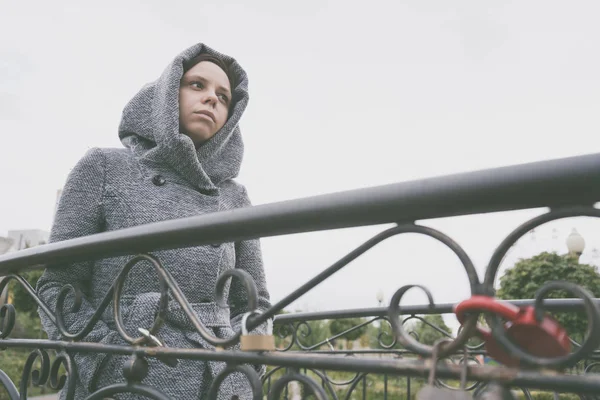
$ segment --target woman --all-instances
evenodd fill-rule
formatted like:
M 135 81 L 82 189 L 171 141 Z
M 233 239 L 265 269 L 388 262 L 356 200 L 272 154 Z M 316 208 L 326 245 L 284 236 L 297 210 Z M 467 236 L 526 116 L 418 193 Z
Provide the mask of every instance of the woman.
M 193 216 L 251 205 L 243 186 L 233 180 L 239 172 L 243 154 L 243 144 L 238 124 L 248 101 L 248 77 L 236 61 L 198 43 L 175 58 L 157 81 L 145 86 L 125 107 L 118 132 L 125 149 L 91 149 L 78 163 L 69 175 L 60 200 L 50 238 L 53 242 L 160 221 Z M 258 239 L 246 241 L 153 252 L 160 262 L 174 277 L 199 318 L 218 337 L 229 337 L 239 330 L 242 317 L 247 312 L 245 291 L 236 280 L 224 290 L 231 308 L 220 308 L 213 301 L 216 279 L 227 269 L 238 268 L 250 273 L 257 286 L 259 295 L 258 309 L 262 311 L 270 307 Z M 129 256 L 68 265 L 48 266 L 37 285 L 39 296 L 54 310 L 59 291 L 67 284 L 80 288 L 84 296 L 83 303 L 77 312 L 71 312 L 69 302 L 64 305 L 66 323 L 70 332 L 77 332 L 84 326 L 107 293 Z M 142 382 L 160 390 L 174 399 L 202 399 L 212 380 L 224 367 L 223 363 L 180 360 L 175 367 L 155 359 L 149 359 L 150 371 Z M 160 298 L 158 280 L 151 267 L 140 264 L 132 269 L 125 284 L 120 303 L 127 333 L 139 338 L 138 328 L 148 329 L 154 320 Z M 128 357 L 78 353 L 74 355 L 77 366 L 76 399 L 84 398 L 97 388 L 125 380 L 120 369 Z M 214 349 L 194 329 L 175 301 L 170 299 L 167 320 L 158 334 L 167 347 Z M 116 330 L 112 307 L 108 307 L 101 320 L 83 340 L 107 344 L 126 344 Z M 248 383 L 239 375 L 232 375 L 221 386 L 221 398 L 246 398 L 250 395 Z M 44 327 L 51 339 L 63 339 L 57 329 L 44 313 L 40 312 Z M 267 327 L 261 326 L 256 330 L 263 333 Z M 119 398 L 135 398 L 130 394 Z

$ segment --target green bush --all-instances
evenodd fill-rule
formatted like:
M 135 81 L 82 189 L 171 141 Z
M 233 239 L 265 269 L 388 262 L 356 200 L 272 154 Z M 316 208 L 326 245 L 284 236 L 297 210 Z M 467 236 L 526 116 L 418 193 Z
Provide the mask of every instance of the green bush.
M 17 283 L 13 282 L 10 286 L 13 301 L 16 311 L 16 318 L 15 325 L 11 333 L 9 338 L 30 339 L 44 339 L 48 338 L 42 328 L 41 322 L 37 313 L 37 305 L 21 285 Z M 26 361 L 29 356 L 34 350 L 32 349 L 25 349 L 9 348 L 5 350 L 0 350 L 0 369 L 6 373 L 18 389 L 20 384 L 22 375 Z M 34 395 L 42 393 L 52 393 L 56 391 L 48 388 L 31 387 L 28 391 L 28 395 Z M 23 275 L 33 286 L 41 274 L 41 271 L 34 271 Z M 9 399 L 7 390 L 0 384 L 0 400 Z M 34 369 L 38 369 L 38 365 L 34 365 Z

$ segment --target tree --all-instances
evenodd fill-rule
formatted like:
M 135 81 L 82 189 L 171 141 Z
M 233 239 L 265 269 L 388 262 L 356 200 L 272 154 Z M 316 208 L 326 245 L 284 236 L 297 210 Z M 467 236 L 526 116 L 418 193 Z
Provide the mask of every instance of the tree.
M 579 263 L 577 257 L 568 254 L 560 255 L 553 253 L 544 252 L 529 259 L 523 259 L 516 263 L 514 267 L 507 270 L 500 280 L 500 286 L 496 296 L 501 299 L 529 299 L 534 298 L 536 291 L 548 281 L 562 280 L 574 283 L 587 289 L 597 298 L 600 293 L 600 274 L 595 266 Z M 587 327 L 587 318 L 584 311 L 579 312 L 557 313 L 552 314 L 574 340 L 583 340 Z M 574 298 L 573 294 L 559 290 L 548 294 L 547 298 Z
M 276 347 L 280 349 L 287 348 L 292 340 L 294 331 L 296 332 L 298 342 L 304 347 L 310 347 L 322 342 L 329 336 L 329 320 L 318 320 L 296 323 L 280 323 L 274 324 L 273 331 Z M 292 314 L 290 311 L 282 310 L 276 313 L 276 315 Z M 295 343 L 292 348 L 297 350 L 298 346 Z
M 348 319 L 337 319 L 332 321 L 329 325 L 329 330 L 333 336 L 338 335 L 365 322 L 363 318 L 350 318 Z M 367 330 L 367 326 L 362 326 L 361 328 L 355 329 L 343 335 L 338 339 L 345 339 L 349 343 L 354 341 L 361 337 Z
M 450 338 L 431 326 L 432 325 L 451 335 L 452 331 L 445 323 L 440 314 L 429 315 L 421 316 L 417 319 L 412 318 L 403 325 L 404 330 L 419 342 L 432 346 L 439 338 Z M 386 321 L 380 321 L 380 327 L 370 325 L 368 330 L 369 344 L 370 348 L 380 348 L 389 346 L 393 343 L 394 337 L 390 323 Z M 405 348 L 400 343 L 396 343 L 391 349 L 401 349 Z M 407 316 L 405 315 L 401 317 L 403 321 Z
M 394 335 L 390 323 L 386 320 L 380 320 L 378 326 L 370 323 L 367 327 L 367 332 L 365 336 L 368 338 L 368 346 L 373 349 L 387 348 L 392 345 L 394 339 Z M 401 349 L 404 347 L 397 342 L 391 349 Z
M 439 339 L 448 337 L 437 329 L 437 328 L 451 335 L 452 331 L 445 323 L 441 315 L 437 314 L 433 314 L 431 315 L 427 315 L 423 317 L 424 321 L 418 320 L 411 329 L 407 327 L 407 332 L 414 332 L 417 336 L 419 342 L 431 346 Z M 432 327 L 431 325 L 435 326 L 436 328 Z
M 304 347 L 308 347 L 313 346 L 324 341 L 328 338 L 329 328 L 329 320 L 316 320 L 306 322 L 308 329 L 304 326 L 302 326 L 298 329 L 299 341 Z
M 13 305 L 17 312 L 27 313 L 32 318 L 37 318 L 37 311 L 38 305 L 28 292 L 23 287 L 20 283 L 13 281 L 11 284 L 11 290 L 10 295 Z M 38 280 L 43 273 L 43 270 L 37 270 L 35 271 L 26 272 L 20 275 L 28 281 L 34 289 Z

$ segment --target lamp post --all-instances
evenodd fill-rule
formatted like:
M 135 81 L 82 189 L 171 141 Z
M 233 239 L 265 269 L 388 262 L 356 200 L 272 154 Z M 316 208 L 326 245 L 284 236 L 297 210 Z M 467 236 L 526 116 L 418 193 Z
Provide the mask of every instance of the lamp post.
M 566 243 L 569 253 L 577 258 L 578 261 L 585 247 L 585 241 L 583 237 L 579 234 L 575 228 L 573 228 L 572 232 L 567 238 Z
M 378 303 L 378 306 L 381 307 L 383 303 L 384 299 L 384 294 L 382 289 L 379 289 L 376 294 L 376 299 Z M 382 331 L 382 322 L 380 321 L 378 321 L 379 329 L 380 335 Z
M 379 289 L 376 294 L 376 298 L 378 302 L 379 307 L 381 307 L 384 299 L 384 294 L 382 290 L 380 289 Z

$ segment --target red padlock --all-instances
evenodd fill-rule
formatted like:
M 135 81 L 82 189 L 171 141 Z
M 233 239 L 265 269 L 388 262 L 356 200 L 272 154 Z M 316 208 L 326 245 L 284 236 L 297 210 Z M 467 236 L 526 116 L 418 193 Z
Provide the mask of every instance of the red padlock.
M 545 315 L 542 321 L 538 321 L 535 316 L 535 309 L 532 305 L 520 308 L 512 304 L 498 301 L 493 297 L 477 295 L 456 305 L 454 311 L 461 325 L 466 318 L 466 314 L 473 312 L 487 312 L 496 314 L 507 321 L 504 325 L 506 335 L 525 352 L 539 357 L 552 358 L 567 355 L 571 350 L 571 343 L 565 329 L 553 318 L 549 315 Z M 490 330 L 482 327 L 478 327 L 478 335 L 484 340 L 486 350 L 490 357 L 507 366 L 519 366 L 519 360 L 509 355 L 504 349 L 493 337 Z

